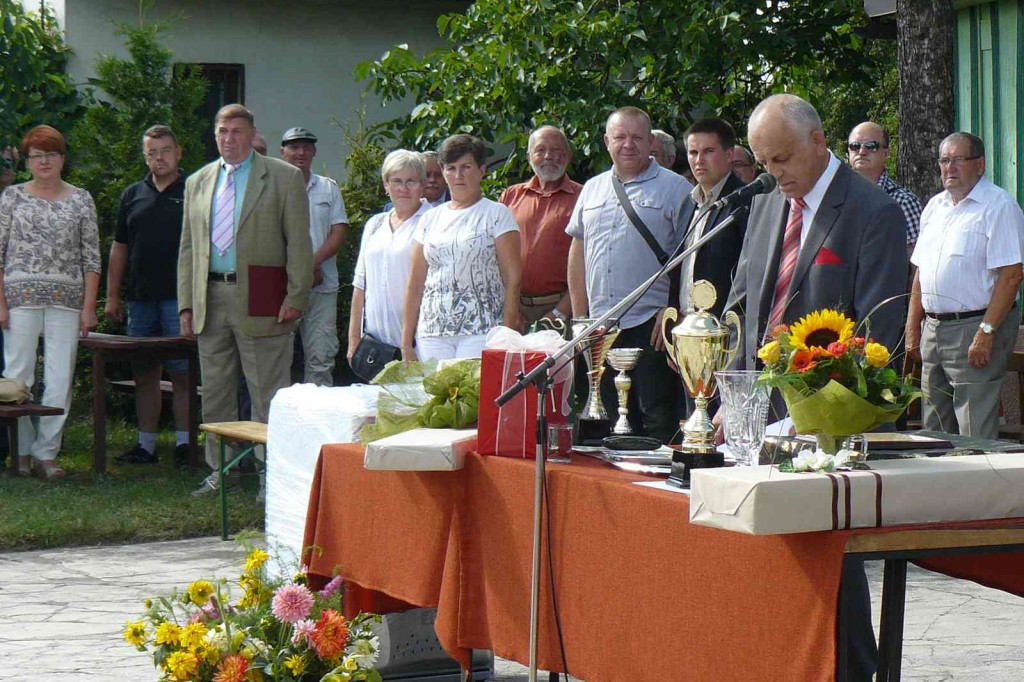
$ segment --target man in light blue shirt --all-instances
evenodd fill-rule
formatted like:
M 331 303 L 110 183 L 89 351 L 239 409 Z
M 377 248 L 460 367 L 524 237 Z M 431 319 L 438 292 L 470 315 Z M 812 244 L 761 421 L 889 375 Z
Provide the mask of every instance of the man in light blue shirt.
M 658 270 L 659 257 L 633 224 L 616 196 L 613 182 L 620 181 L 634 210 L 666 254 L 671 254 L 682 238 L 685 225 L 680 224 L 680 209 L 693 186 L 686 180 L 655 162 L 650 153 L 655 141 L 648 115 L 638 108 L 626 107 L 614 111 L 607 120 L 605 142 L 613 161 L 612 169 L 589 180 L 583 187 L 566 231 L 573 239 L 569 256 L 569 285 L 574 317 L 600 317 Z M 615 346 L 645 349 L 631 376 L 634 382 L 629 408 L 635 431 L 669 442 L 678 430 L 678 404 L 681 382 L 676 376 L 666 381 L 667 363 L 661 340 L 660 323 L 663 310 L 669 305 L 669 277 L 660 278 L 619 320 L 620 334 Z M 606 372 L 602 384 L 602 399 L 610 414 L 614 412 L 618 403 L 611 372 Z

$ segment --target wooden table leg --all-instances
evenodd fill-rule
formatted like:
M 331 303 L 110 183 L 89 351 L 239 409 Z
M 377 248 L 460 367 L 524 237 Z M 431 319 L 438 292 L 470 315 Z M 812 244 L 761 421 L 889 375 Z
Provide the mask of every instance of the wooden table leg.
M 94 458 L 93 467 L 94 473 L 101 474 L 106 472 L 106 425 L 104 391 L 105 377 L 104 350 L 96 347 L 93 352 L 92 379 L 93 383 L 92 392 L 94 431 L 93 454 Z
M 10 458 L 10 472 L 11 476 L 19 476 L 19 465 L 20 459 L 18 433 L 18 418 L 4 419 L 2 423 L 7 425 L 9 436 Z
M 187 383 L 188 397 L 187 401 L 189 441 L 189 461 L 190 473 L 194 473 L 198 465 L 198 422 L 197 411 L 199 406 L 196 401 L 197 396 L 198 374 L 197 368 L 198 358 L 197 354 L 190 353 L 186 360 L 187 364 Z

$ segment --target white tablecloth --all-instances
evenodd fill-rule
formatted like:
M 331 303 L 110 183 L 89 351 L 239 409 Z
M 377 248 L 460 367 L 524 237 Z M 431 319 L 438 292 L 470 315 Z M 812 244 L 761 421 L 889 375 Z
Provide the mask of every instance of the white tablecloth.
M 355 442 L 361 426 L 373 420 L 376 414 L 376 404 L 379 387 L 366 385 L 330 388 L 306 384 L 299 384 L 278 391 L 271 403 L 268 426 L 265 520 L 267 540 L 272 556 L 277 553 L 282 563 L 281 570 L 295 571 L 301 551 L 310 488 L 318 456 L 323 444 Z

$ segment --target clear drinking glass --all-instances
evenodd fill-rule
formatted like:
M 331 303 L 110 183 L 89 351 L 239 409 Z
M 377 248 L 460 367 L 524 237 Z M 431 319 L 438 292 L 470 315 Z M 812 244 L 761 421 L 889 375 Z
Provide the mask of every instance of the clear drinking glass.
M 572 450 L 573 440 L 573 425 L 566 423 L 564 424 L 548 424 L 548 431 L 549 441 L 546 461 L 553 463 L 571 463 L 570 454 Z
M 722 371 L 715 373 L 721 400 L 721 407 L 726 444 L 729 451 L 735 459 L 738 466 L 757 466 L 759 462 L 759 454 L 764 441 L 769 403 L 769 392 L 767 387 L 756 384 L 761 372 L 754 370 Z

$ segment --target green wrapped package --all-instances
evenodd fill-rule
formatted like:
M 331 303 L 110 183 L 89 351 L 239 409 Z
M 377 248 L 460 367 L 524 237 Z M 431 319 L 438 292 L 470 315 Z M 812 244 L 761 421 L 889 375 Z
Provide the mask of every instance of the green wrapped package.
M 812 393 L 805 394 L 792 385 L 784 385 L 780 387 L 794 425 L 798 433 L 805 434 L 819 433 L 831 436 L 844 436 L 867 432 L 882 424 L 894 422 L 903 412 L 906 406 L 895 403 L 884 407 L 877 406 L 832 379 L 822 388 Z

